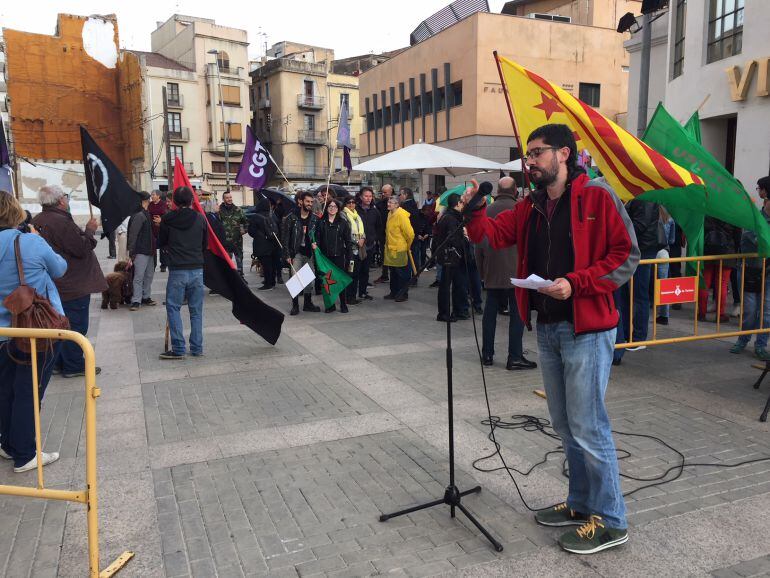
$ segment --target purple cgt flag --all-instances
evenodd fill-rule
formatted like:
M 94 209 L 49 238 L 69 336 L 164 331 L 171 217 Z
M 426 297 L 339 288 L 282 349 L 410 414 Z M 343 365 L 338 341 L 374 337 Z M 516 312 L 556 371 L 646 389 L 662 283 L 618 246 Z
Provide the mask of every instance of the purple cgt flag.
M 264 188 L 275 172 L 275 165 L 271 160 L 268 152 L 262 146 L 253 133 L 251 127 L 247 125 L 247 135 L 243 158 L 238 172 L 235 179 L 236 183 L 250 187 L 256 190 Z

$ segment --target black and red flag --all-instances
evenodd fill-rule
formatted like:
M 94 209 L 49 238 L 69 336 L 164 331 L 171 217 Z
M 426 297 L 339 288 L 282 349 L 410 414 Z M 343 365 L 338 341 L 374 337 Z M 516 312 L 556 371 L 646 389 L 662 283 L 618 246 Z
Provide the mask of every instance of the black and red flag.
M 266 304 L 254 295 L 238 272 L 230 257 L 213 231 L 207 219 L 208 229 L 208 249 L 204 254 L 204 284 L 209 288 L 231 302 L 233 315 L 243 324 L 247 326 L 272 345 L 276 343 L 280 335 L 284 314 Z M 194 191 L 181 161 L 177 158 L 174 165 L 174 188 L 185 185 Z M 193 209 L 205 217 L 205 213 L 195 193 L 193 199 Z

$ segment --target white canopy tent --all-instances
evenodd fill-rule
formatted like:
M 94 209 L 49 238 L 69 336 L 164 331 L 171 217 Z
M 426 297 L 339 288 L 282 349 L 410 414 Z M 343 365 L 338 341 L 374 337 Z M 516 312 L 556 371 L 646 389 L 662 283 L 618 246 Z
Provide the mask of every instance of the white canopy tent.
M 504 168 L 502 164 L 446 148 L 424 143 L 417 143 L 354 166 L 352 170 L 366 172 L 405 171 L 416 171 L 421 174 L 442 175 L 456 177 L 467 174 L 477 173 L 481 170 L 496 171 Z

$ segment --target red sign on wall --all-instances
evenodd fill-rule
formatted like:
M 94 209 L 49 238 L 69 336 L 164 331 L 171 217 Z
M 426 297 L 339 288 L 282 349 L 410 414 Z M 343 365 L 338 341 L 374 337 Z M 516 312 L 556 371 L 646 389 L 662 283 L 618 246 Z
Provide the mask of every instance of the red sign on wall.
M 663 305 L 683 303 L 695 302 L 697 297 L 697 277 L 680 277 L 676 278 L 662 279 L 657 280 L 656 293 L 656 305 Z

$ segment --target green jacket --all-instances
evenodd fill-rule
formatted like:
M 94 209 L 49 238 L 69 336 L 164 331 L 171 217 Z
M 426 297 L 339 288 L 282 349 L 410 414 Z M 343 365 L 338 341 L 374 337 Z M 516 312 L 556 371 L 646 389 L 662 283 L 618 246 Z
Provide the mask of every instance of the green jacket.
M 242 242 L 242 236 L 241 227 L 247 227 L 247 220 L 244 211 L 239 207 L 234 204 L 228 207 L 225 203 L 221 203 L 220 208 L 219 215 L 225 231 L 227 244 L 233 244 L 237 246 Z

